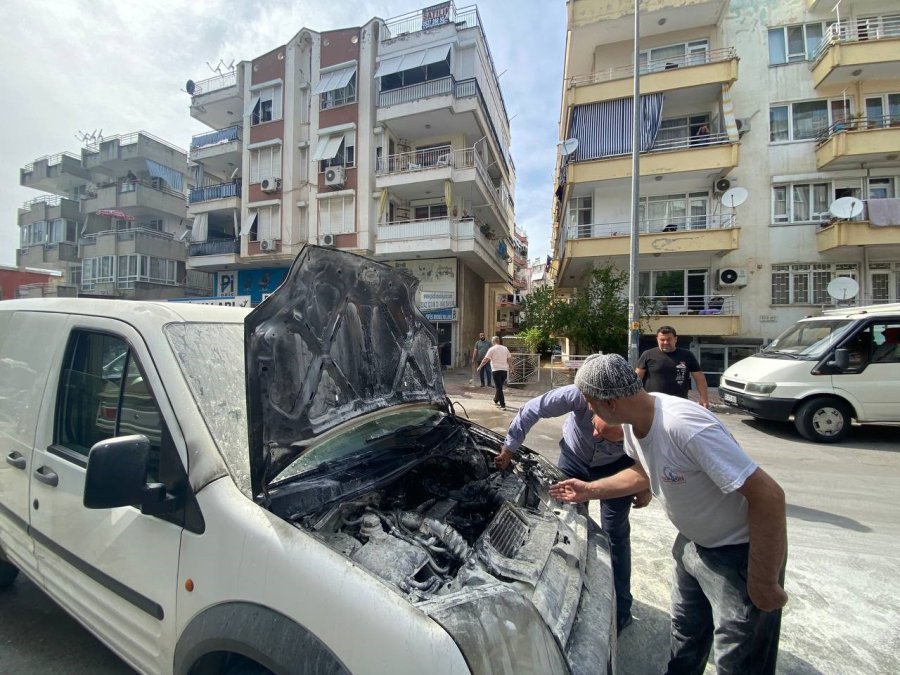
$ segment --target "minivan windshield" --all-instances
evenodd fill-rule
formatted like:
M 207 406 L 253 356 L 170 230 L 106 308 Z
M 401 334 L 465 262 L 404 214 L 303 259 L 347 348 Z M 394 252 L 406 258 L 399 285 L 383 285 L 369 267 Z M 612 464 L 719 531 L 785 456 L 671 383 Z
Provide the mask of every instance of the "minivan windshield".
M 822 319 L 801 321 L 785 331 L 762 350 L 761 354 L 765 356 L 786 356 L 795 358 L 814 359 L 820 358 L 834 345 L 844 337 L 855 321 L 848 319 Z

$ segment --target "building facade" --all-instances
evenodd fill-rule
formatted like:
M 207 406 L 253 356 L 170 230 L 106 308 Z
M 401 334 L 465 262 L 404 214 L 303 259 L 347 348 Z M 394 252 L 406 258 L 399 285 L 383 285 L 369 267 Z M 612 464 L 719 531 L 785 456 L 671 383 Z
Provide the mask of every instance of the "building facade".
M 800 318 L 836 304 L 896 302 L 900 291 L 900 42 L 900 15 L 894 2 L 844 0 L 838 7 L 818 0 L 759 3 L 752 0 L 663 0 L 642 2 L 638 71 L 640 75 L 639 284 L 642 310 L 648 318 L 641 344 L 651 343 L 656 326 L 670 323 L 698 356 L 713 385 L 728 364 L 749 354 Z M 578 139 L 577 148 L 558 162 L 553 212 L 553 276 L 559 289 L 575 288 L 593 266 L 609 264 L 628 271 L 630 257 L 634 2 L 570 0 L 560 139 Z M 855 296 L 834 298 L 827 288 L 836 277 L 852 277 L 859 289 Z M 856 206 L 844 214 L 840 207 Z
M 187 253 L 185 243 L 187 153 L 143 131 L 94 140 L 82 148 L 80 157 L 69 152 L 40 158 L 20 169 L 20 184 L 46 193 L 26 202 L 19 211 L 20 246 L 16 253 L 18 269 L 41 268 L 60 272 L 40 291 L 44 295 L 66 296 L 87 295 L 133 299 L 159 299 L 209 295 L 213 286 L 210 274 L 185 269 Z
M 387 20 L 375 18 L 358 27 L 321 32 L 303 28 L 290 42 L 207 81 L 188 83 L 192 116 L 213 129 L 192 139 L 190 157 L 194 187 L 188 200 L 192 222 L 188 267 L 216 274 L 216 301 L 232 296 L 238 304 L 257 304 L 278 286 L 300 249 L 308 243 L 341 248 L 408 269 L 421 280 L 417 302 L 438 330 L 445 366 L 464 363 L 480 330 L 495 331 L 503 319 L 495 312 L 495 297 L 515 294 L 516 250 L 522 251 L 514 226 L 515 169 L 509 154 L 509 121 L 478 10 L 447 2 Z

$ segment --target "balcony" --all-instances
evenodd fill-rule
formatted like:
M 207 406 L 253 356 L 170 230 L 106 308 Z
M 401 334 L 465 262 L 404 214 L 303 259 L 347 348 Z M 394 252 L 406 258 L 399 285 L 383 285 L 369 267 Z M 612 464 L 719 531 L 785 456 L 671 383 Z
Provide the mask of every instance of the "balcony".
M 19 225 L 44 220 L 64 219 L 77 221 L 81 221 L 80 203 L 76 200 L 53 195 L 42 195 L 25 202 L 19 210 Z
M 666 174 L 695 174 L 698 178 L 713 174 L 723 175 L 735 168 L 739 162 L 739 143 L 726 133 L 714 133 L 699 142 L 696 138 L 681 137 L 657 141 L 651 149 L 640 153 L 640 176 L 652 176 Z M 585 183 L 631 177 L 631 156 L 630 152 L 595 159 L 572 162 L 566 167 L 568 182 L 573 183 Z
M 639 250 L 640 254 L 665 253 L 691 253 L 704 252 L 722 255 L 738 248 L 739 231 L 735 223 L 735 215 L 713 215 L 687 216 L 640 220 L 639 225 Z M 630 241 L 631 221 L 569 226 L 567 236 L 569 247 L 577 242 L 604 240 L 600 245 L 605 256 L 630 255 Z
M 240 238 L 229 238 L 227 239 L 210 240 L 202 242 L 194 242 L 189 245 L 189 250 L 188 254 L 190 257 L 220 255 L 240 254 Z
M 741 313 L 738 295 L 711 295 L 663 296 L 642 296 L 640 300 L 641 314 L 646 317 L 646 323 L 642 327 L 644 334 L 653 335 L 660 326 L 671 325 L 679 335 L 708 336 L 728 336 L 740 334 L 740 319 Z
M 883 164 L 894 165 L 900 154 L 900 116 L 886 116 L 884 117 L 860 117 L 834 123 L 818 137 L 816 149 L 816 164 L 819 169 L 857 168 L 861 164 Z
M 108 209 L 126 210 L 134 215 L 147 215 L 155 213 L 184 217 L 186 213 L 186 206 L 184 194 L 166 187 L 159 181 L 131 182 L 114 183 L 98 188 L 96 196 L 85 201 L 83 209 L 86 214 L 91 214 L 99 210 Z
M 78 188 L 91 180 L 90 172 L 83 166 L 81 158 L 70 153 L 60 153 L 39 158 L 20 169 L 20 185 L 57 194 L 73 195 Z
M 70 242 L 53 243 L 32 245 L 17 250 L 17 267 L 40 267 L 48 265 L 54 266 L 60 263 L 76 263 L 80 261 L 77 244 Z
M 100 141 L 86 146 L 82 149 L 82 162 L 87 169 L 104 169 L 114 175 L 122 175 L 136 166 L 145 166 L 147 159 L 180 174 L 179 178 L 187 170 L 187 152 L 162 139 L 141 131 L 129 134 L 106 137 Z
M 895 80 L 900 64 L 900 16 L 876 17 L 832 24 L 828 29 L 810 64 L 814 87 L 828 86 L 832 87 L 849 86 L 862 79 L 867 82 L 878 80 Z
M 142 254 L 166 259 L 183 261 L 185 257 L 185 245 L 171 234 L 143 228 L 135 228 L 122 230 L 109 230 L 85 235 L 80 238 L 79 243 L 81 247 L 81 258 L 87 258 L 108 255 Z
M 715 87 L 711 93 L 718 97 L 721 93 L 721 86 L 733 84 L 738 78 L 738 67 L 739 59 L 734 48 L 723 48 L 669 59 L 649 61 L 641 67 L 641 93 L 645 94 L 701 87 Z M 633 64 L 604 69 L 585 75 L 570 77 L 567 83 L 567 105 L 575 105 L 625 98 L 633 95 Z
M 17 287 L 16 292 L 16 298 L 66 297 L 77 297 L 78 294 L 76 285 L 61 283 L 38 283 L 34 284 L 27 284 Z
M 897 217 L 887 220 L 890 224 L 874 226 L 870 220 L 840 220 L 825 224 L 816 231 L 816 245 L 819 253 L 848 253 L 857 251 L 861 247 L 877 247 L 879 254 L 896 257 L 900 256 L 900 200 L 878 200 L 897 204 Z M 878 223 L 881 219 L 875 219 Z
M 243 108 L 243 70 L 240 64 L 236 70 L 203 80 L 192 82 L 193 87 L 188 86 L 188 92 L 191 96 L 190 112 L 192 117 L 214 129 L 223 129 L 242 122 Z
M 241 180 L 234 181 L 191 189 L 188 200 L 191 214 L 206 212 L 212 210 L 240 208 L 241 192 Z
M 415 253 L 426 253 L 430 256 L 454 255 L 462 259 L 485 279 L 489 281 L 508 281 L 509 277 L 505 263 L 497 256 L 495 243 L 482 233 L 483 224 L 472 218 L 457 220 L 442 218 L 389 222 L 378 226 L 375 248 L 375 256 L 380 259 L 404 259 Z
M 222 176 L 230 175 L 236 167 L 240 166 L 242 151 L 242 127 L 237 125 L 228 128 L 197 135 L 192 138 L 190 152 L 191 161 L 202 163 L 209 173 Z

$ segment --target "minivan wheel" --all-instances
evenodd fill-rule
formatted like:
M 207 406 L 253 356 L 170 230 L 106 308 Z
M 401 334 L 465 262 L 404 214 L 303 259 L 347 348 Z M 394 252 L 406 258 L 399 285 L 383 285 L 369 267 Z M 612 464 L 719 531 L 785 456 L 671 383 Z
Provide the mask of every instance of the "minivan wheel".
M 848 405 L 841 400 L 829 398 L 814 398 L 803 403 L 797 410 L 795 416 L 795 425 L 799 433 L 805 438 L 814 442 L 831 443 L 842 441 L 850 431 L 852 414 Z
M 0 588 L 5 588 L 13 584 L 19 573 L 18 568 L 8 562 L 0 560 Z

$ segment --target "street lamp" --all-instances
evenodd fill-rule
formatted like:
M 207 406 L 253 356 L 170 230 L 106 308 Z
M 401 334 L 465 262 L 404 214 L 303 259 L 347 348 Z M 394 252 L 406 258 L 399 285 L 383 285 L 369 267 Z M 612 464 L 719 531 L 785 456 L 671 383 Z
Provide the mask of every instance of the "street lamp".
M 631 366 L 636 366 L 639 355 L 640 320 L 638 266 L 639 244 L 639 186 L 640 120 L 641 116 L 639 58 L 640 54 L 639 37 L 639 0 L 635 0 L 634 7 L 633 83 L 632 176 L 631 184 L 632 200 L 630 243 L 629 284 L 629 301 L 628 359 Z

